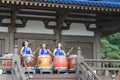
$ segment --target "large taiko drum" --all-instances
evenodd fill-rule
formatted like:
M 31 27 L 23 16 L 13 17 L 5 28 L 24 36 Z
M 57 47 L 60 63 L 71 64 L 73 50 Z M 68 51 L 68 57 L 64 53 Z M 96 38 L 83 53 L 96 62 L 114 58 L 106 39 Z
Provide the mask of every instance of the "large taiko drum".
M 8 67 L 8 66 L 12 66 L 12 60 L 3 60 L 2 63 L 2 65 Z M 11 58 L 12 59 L 13 54 L 6 54 L 2 57 L 7 58 Z
M 76 66 L 76 61 L 77 55 L 70 55 L 68 58 L 68 69 L 71 70 L 75 70 Z
M 23 55 L 22 58 L 22 64 L 23 68 L 27 67 L 28 68 L 34 68 L 36 63 L 36 59 L 34 55 L 28 54 L 30 55 Z
M 40 57 L 39 55 L 37 59 L 38 69 L 43 69 L 43 68 L 47 69 L 51 69 L 52 67 L 52 60 L 51 56 L 47 55 L 40 55 Z
M 64 56 L 57 56 L 55 57 L 54 58 L 54 68 L 57 69 L 67 69 L 68 67 L 68 61 L 66 57 Z

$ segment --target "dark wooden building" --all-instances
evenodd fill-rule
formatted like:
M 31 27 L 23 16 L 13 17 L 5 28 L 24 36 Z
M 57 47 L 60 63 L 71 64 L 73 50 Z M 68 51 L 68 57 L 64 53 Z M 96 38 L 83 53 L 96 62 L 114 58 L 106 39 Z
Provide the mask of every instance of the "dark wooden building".
M 18 45 L 18 49 L 20 49 L 23 40 L 28 39 L 33 50 L 34 51 L 43 43 L 47 43 L 48 47 L 52 50 L 56 47 L 56 43 L 60 41 L 63 43 L 63 48 L 64 48 L 66 52 L 72 47 L 74 47 L 73 51 L 70 53 L 74 54 L 77 53 L 77 47 L 81 46 L 82 54 L 83 54 L 85 58 L 99 58 L 100 52 L 100 38 L 120 31 L 120 1 L 118 0 L 0 0 L 0 50 L 0 54 L 9 53 L 13 53 L 14 47 L 14 45 Z

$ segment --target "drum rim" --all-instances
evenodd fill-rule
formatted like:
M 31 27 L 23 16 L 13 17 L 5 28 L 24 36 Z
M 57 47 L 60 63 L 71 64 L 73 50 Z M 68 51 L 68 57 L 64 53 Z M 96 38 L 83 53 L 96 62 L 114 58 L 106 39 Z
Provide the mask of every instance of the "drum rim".
M 62 57 L 66 58 L 66 56 L 55 56 L 54 58 Z
M 72 55 L 68 56 L 68 58 L 76 58 L 78 56 L 76 55 Z
M 38 69 L 47 69 L 45 68 L 50 69 L 52 68 L 52 66 L 50 67 L 39 67 L 38 65 Z
M 52 57 L 49 55 L 43 55 L 41 56 L 41 55 L 36 58 L 43 57 Z
M 23 69 L 27 68 L 31 69 L 30 68 L 34 69 L 32 68 L 36 68 L 34 67 L 22 67 Z
M 31 57 L 35 57 L 35 56 L 31 54 L 26 54 L 28 55 L 23 55 L 20 57 L 25 57 L 30 56 Z
M 54 69 L 67 69 L 69 67 L 59 67 L 55 68 L 54 66 Z

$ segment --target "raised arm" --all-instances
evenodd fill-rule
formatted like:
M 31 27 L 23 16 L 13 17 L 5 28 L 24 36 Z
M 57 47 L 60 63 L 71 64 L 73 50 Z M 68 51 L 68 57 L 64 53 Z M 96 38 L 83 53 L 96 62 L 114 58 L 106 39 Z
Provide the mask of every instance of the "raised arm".
M 41 55 L 41 49 L 39 49 L 39 55 Z
M 64 50 L 62 50 L 64 56 L 66 56 L 66 54 Z
M 55 56 L 56 50 L 57 49 L 54 49 L 53 56 Z
M 20 55 L 22 55 L 22 52 L 24 48 L 23 46 L 20 51 Z
M 30 54 L 32 54 L 32 49 L 30 47 Z
M 47 49 L 49 54 L 52 55 L 52 52 L 48 49 Z

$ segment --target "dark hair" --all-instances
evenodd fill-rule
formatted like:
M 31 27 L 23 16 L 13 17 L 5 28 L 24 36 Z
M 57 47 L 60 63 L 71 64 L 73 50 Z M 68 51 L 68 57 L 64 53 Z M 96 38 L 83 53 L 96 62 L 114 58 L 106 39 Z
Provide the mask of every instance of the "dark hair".
M 56 49 L 57 47 L 58 49 L 58 44 L 61 43 L 61 44 L 63 43 L 59 42 L 58 41 Z M 61 48 L 62 50 L 62 45 Z
M 25 42 L 28 42 L 28 40 L 24 40 L 22 43 L 22 47 L 26 46 L 25 45 Z
M 45 44 L 46 45 L 45 49 L 47 49 L 47 44 L 43 43 L 41 46 L 41 48 L 43 48 L 42 45 Z

